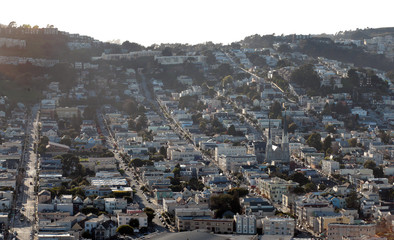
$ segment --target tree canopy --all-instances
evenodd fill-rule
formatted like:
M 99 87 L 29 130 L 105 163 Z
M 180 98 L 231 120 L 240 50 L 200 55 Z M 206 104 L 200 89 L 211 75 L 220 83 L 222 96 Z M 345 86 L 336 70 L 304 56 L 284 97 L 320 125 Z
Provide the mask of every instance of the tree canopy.
M 134 234 L 134 230 L 133 227 L 132 227 L 129 225 L 122 225 L 118 227 L 116 231 L 118 233 L 122 235 L 132 235 Z
M 299 68 L 292 72 L 291 77 L 290 77 L 292 82 L 296 83 L 302 87 L 308 90 L 316 91 L 320 88 L 320 84 L 321 80 L 317 73 L 314 71 L 313 66 L 312 64 L 308 64 L 304 65 L 299 67 Z
M 308 138 L 307 141 L 306 141 L 309 146 L 312 147 L 316 148 L 317 151 L 323 150 L 322 149 L 321 135 L 320 134 L 315 132 L 316 133 L 312 133 Z

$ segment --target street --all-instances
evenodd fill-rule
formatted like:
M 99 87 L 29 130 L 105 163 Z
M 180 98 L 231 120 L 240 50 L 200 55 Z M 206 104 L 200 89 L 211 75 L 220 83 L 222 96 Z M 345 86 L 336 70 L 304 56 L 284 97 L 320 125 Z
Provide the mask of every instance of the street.
M 36 208 L 37 196 L 34 189 L 36 172 L 37 156 L 34 150 L 34 141 L 38 139 L 38 128 L 37 124 L 38 120 L 38 108 L 33 106 L 32 115 L 27 123 L 27 134 L 29 134 L 28 141 L 23 154 L 22 168 L 24 168 L 23 174 L 23 178 L 19 187 L 18 192 L 16 206 L 15 205 L 16 212 L 11 221 L 11 225 L 14 232 L 16 232 L 19 239 L 33 239 L 33 232 L 35 231 L 36 223 Z

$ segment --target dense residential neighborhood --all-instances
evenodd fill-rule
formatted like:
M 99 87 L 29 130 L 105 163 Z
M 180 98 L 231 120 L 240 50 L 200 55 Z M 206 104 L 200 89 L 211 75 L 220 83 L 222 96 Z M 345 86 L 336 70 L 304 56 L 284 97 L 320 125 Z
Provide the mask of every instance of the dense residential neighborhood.
M 228 45 L 208 43 L 195 45 L 164 44 L 147 47 L 127 41 L 120 45 L 100 42 L 90 37 L 60 31 L 54 27 L 38 28 L 2 26 L 0 30 L 0 217 L 1 239 L 75 240 L 80 239 L 323 239 L 381 240 L 394 238 L 394 74 L 393 31 L 387 35 L 371 36 L 365 39 L 354 39 L 344 33 L 329 37 L 305 35 L 267 36 L 254 35 Z M 35 45 L 46 46 L 40 52 L 31 48 Z M 351 59 L 352 54 L 357 55 L 356 61 Z

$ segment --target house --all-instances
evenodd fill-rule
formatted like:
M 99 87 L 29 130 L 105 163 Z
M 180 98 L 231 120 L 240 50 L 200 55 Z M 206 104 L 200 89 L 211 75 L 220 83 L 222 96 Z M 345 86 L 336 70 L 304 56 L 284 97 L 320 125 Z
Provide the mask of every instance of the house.
M 43 190 L 39 192 L 38 195 L 38 203 L 49 203 L 51 200 L 51 193 L 47 190 Z
M 216 233 L 227 234 L 233 233 L 233 228 L 234 220 L 232 219 L 214 219 L 211 217 L 207 216 L 203 217 L 203 216 L 199 217 L 187 216 L 178 216 L 180 217 L 176 217 L 176 224 L 175 224 L 178 231 L 192 231 L 198 229 L 205 229 L 212 232 Z
M 237 234 L 253 235 L 256 234 L 256 216 L 252 215 L 239 215 L 238 213 L 234 216 L 235 226 L 235 230 Z
M 105 221 L 107 221 L 110 219 L 104 215 L 100 215 L 99 217 L 94 217 L 85 222 L 85 226 L 84 230 L 92 234 L 94 233 L 94 229 L 96 229 L 99 224 Z
M 282 201 L 282 195 L 288 195 L 293 188 L 299 185 L 299 184 L 290 180 L 289 181 L 276 177 L 273 178 L 269 179 L 257 179 L 256 182 L 257 186 L 259 189 L 262 195 L 266 197 L 272 201 L 276 203 L 281 203 Z
M 73 117 L 77 117 L 80 113 L 78 108 L 76 107 L 60 107 L 56 108 L 56 113 L 59 119 L 72 119 Z
M 244 146 L 233 146 L 229 144 L 220 144 L 215 148 L 215 152 L 214 157 L 215 155 L 215 161 L 218 162 L 221 155 L 238 156 L 246 155 L 247 153 L 247 148 Z
M 351 113 L 354 115 L 358 115 L 360 117 L 366 117 L 367 115 L 367 111 L 363 109 L 360 107 L 353 107 L 355 108 L 351 109 Z
M 59 155 L 65 154 L 69 152 L 70 151 L 70 147 L 66 145 L 58 143 L 51 142 L 50 141 L 46 147 L 46 154 L 54 156 Z
M 118 213 L 117 216 L 118 226 L 124 225 L 128 225 L 131 219 L 137 219 L 139 222 L 139 228 L 146 227 L 148 226 L 148 218 L 146 213 L 144 212 L 137 212 L 135 213 Z
M 111 214 L 115 213 L 113 212 L 116 211 L 122 211 L 126 209 L 127 207 L 127 200 L 122 198 L 123 199 L 117 198 L 104 198 L 105 206 L 105 211 L 106 211 Z
M 317 212 L 322 213 L 334 213 L 334 209 L 329 200 L 328 200 L 321 196 L 317 194 L 310 193 L 306 195 L 295 201 L 296 207 L 297 224 L 308 228 L 313 228 L 313 221 L 311 221 L 315 216 L 316 211 Z
M 288 236 L 292 236 L 294 235 L 295 227 L 295 220 L 291 218 L 284 218 L 278 217 L 274 216 L 276 217 L 266 217 L 261 220 L 262 221 L 263 231 L 264 235 L 275 235 Z
M 243 208 L 243 212 L 248 215 L 253 215 L 257 217 L 257 218 L 261 218 L 267 216 L 273 216 L 275 213 L 275 208 L 271 205 L 267 199 L 259 198 L 242 198 L 241 201 L 241 205 Z
M 173 197 L 173 193 L 171 189 L 167 188 L 163 188 L 165 189 L 156 189 L 154 190 L 155 198 L 158 203 L 162 203 L 162 200 L 165 198 L 171 198 Z
M 335 171 L 340 169 L 340 167 L 339 162 L 335 161 L 322 160 L 322 170 L 325 174 L 330 175 L 334 173 Z
M 96 240 L 106 240 L 111 238 L 115 236 L 116 234 L 116 232 L 117 226 L 115 222 L 111 220 L 107 220 L 109 221 L 104 221 L 98 224 L 96 228 L 94 230 L 94 236 Z
M 227 172 L 225 171 L 237 172 L 240 166 L 245 165 L 253 165 L 257 163 L 257 160 L 255 155 L 249 154 L 246 154 L 242 155 L 220 155 L 218 159 L 218 163 L 220 168 L 224 171 Z
M 355 238 L 363 236 L 367 236 L 371 237 L 375 236 L 376 229 L 376 225 L 374 224 L 365 224 L 361 223 L 351 224 L 342 224 L 336 223 L 334 224 L 328 224 L 327 237 L 328 239 L 335 240 L 342 240 L 344 236 L 345 237 L 351 237 Z

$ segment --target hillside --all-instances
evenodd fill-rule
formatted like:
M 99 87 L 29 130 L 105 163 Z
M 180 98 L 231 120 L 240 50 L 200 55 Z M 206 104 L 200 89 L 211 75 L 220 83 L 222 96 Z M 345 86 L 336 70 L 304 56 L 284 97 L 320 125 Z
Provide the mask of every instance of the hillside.
M 388 27 L 384 28 L 374 28 L 360 29 L 347 31 L 341 32 L 334 36 L 335 40 L 340 38 L 358 40 L 369 39 L 377 36 L 394 35 L 394 27 Z

